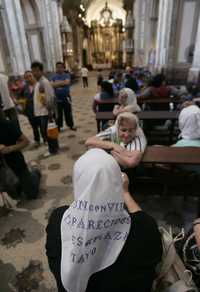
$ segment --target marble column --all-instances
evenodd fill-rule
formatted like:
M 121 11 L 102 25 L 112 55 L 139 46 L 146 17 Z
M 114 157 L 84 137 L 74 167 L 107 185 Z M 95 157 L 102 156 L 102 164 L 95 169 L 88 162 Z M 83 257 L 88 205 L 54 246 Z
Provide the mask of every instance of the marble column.
M 157 70 L 161 70 L 163 68 L 173 65 L 173 43 L 175 42 L 174 37 L 173 31 L 175 30 L 174 24 L 174 20 L 177 14 L 177 6 L 176 1 L 170 0 L 160 0 L 159 6 L 158 25 L 157 32 L 156 51 L 156 55 L 155 66 Z
M 21 7 L 19 0 L 2 0 L 2 4 L 3 8 L 2 15 L 3 21 L 5 25 L 5 30 L 9 48 L 11 59 L 12 75 L 20 75 L 24 74 L 24 71 L 30 68 L 30 59 L 27 42 L 26 38 L 22 12 Z
M 62 61 L 63 59 L 62 49 L 61 32 L 60 27 L 63 15 L 62 11 L 62 7 L 60 5 L 57 0 L 40 0 L 41 11 L 43 20 L 43 25 L 44 29 L 43 36 L 44 34 L 45 45 L 47 69 L 51 71 L 51 70 L 55 70 L 55 66 L 57 61 Z
M 59 5 L 57 0 L 52 0 L 51 3 L 51 13 L 53 22 L 52 25 L 53 34 L 54 42 L 54 50 L 55 54 L 56 62 L 59 61 L 63 61 L 62 44 L 61 38 L 61 34 L 60 25 L 61 25 L 59 13 Z
M 135 3 L 134 11 L 135 25 L 135 36 L 134 34 L 135 42 L 135 65 L 142 66 L 146 66 L 148 65 L 149 53 L 152 48 L 152 42 L 151 31 L 152 27 L 151 18 L 151 8 L 152 0 L 136 0 Z
M 199 17 L 197 33 L 196 38 L 194 54 L 192 66 L 189 71 L 189 75 L 188 77 L 189 81 L 198 82 L 199 82 L 200 78 L 200 19 Z

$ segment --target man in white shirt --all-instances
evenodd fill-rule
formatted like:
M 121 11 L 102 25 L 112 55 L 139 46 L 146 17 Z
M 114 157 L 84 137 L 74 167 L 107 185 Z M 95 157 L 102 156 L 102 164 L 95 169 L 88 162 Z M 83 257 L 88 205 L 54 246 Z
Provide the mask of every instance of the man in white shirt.
M 0 74 L 0 105 L 3 109 L 3 111 L 6 117 L 18 123 L 17 113 L 15 107 L 14 103 L 10 95 L 8 87 L 8 77 L 5 75 L 1 73 Z
M 88 69 L 86 67 L 82 67 L 81 69 L 81 73 L 83 82 L 83 87 L 85 87 L 83 88 L 88 87 Z
M 52 115 L 52 113 L 55 109 L 54 98 L 54 91 L 49 81 L 42 75 L 44 74 L 43 69 L 43 64 L 39 62 L 35 61 L 36 62 L 33 62 L 31 66 L 32 72 L 37 81 L 34 90 L 33 102 L 34 106 L 34 115 L 37 119 L 39 124 L 42 137 L 45 144 L 47 141 L 47 133 L 48 119 L 49 115 Z

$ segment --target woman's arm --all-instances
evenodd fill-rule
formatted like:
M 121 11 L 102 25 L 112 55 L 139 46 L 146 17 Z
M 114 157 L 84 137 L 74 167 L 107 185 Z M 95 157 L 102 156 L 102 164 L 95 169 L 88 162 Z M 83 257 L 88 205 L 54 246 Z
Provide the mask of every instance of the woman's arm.
M 124 173 L 122 173 L 123 185 L 123 196 L 124 200 L 129 212 L 132 213 L 134 213 L 141 210 L 141 208 L 139 206 L 134 200 L 130 194 L 128 189 L 129 185 L 129 181 L 128 176 Z
M 100 148 L 105 150 L 109 150 L 116 149 L 114 150 L 121 152 L 119 151 L 124 151 L 124 149 L 120 146 L 117 144 L 110 141 L 106 141 L 102 140 L 99 138 L 95 136 L 88 138 L 85 143 L 85 144 L 87 147 L 96 148 Z
M 199 218 L 195 220 L 193 224 L 193 228 L 194 232 L 197 245 L 200 250 L 200 218 Z
M 26 147 L 29 143 L 29 142 L 28 138 L 24 135 L 22 134 L 17 141 L 17 143 L 13 145 L 8 146 L 1 144 L 0 147 L 0 153 L 3 154 L 10 154 L 8 153 L 19 151 Z
M 115 105 L 113 111 L 113 115 L 116 116 L 119 114 L 120 106 L 121 105 Z
M 125 150 L 123 152 L 119 152 L 114 149 L 114 150 L 111 151 L 112 156 L 116 159 L 118 163 L 124 167 L 129 168 L 133 168 L 137 166 L 140 162 L 142 158 L 143 154 L 141 151 L 135 150 L 131 151 Z

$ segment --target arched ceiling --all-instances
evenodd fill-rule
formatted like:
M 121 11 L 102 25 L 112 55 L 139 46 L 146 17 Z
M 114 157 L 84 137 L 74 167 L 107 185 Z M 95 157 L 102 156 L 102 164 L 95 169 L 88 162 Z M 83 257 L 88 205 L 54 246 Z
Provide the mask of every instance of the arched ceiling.
M 125 23 L 126 11 L 124 10 L 123 5 L 124 4 L 123 0 L 107 0 L 109 1 L 99 0 L 86 0 L 81 2 L 86 6 L 86 16 L 87 24 L 90 26 L 91 21 L 97 19 L 95 20 L 99 20 L 100 18 L 100 11 L 105 7 L 105 3 L 107 2 L 109 8 L 112 10 L 114 19 L 118 18 L 122 19 L 124 25 Z

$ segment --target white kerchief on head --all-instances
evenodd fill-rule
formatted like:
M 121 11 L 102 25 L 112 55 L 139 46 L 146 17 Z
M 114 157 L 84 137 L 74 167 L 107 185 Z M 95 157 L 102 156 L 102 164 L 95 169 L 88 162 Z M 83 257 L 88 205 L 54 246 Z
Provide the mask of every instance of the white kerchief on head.
M 181 138 L 184 139 L 190 140 L 195 139 L 200 139 L 200 109 L 198 106 L 194 105 L 190 105 L 182 110 L 179 116 L 179 128 L 181 132 Z
M 120 121 L 121 119 L 125 119 L 135 124 L 136 124 L 136 129 L 135 136 L 137 136 L 140 130 L 140 128 L 138 118 L 136 115 L 130 112 L 123 112 L 118 115 L 116 120 L 114 126 L 116 130 L 117 136 L 118 136 L 119 127 Z
M 74 194 L 75 200 L 64 214 L 61 223 L 61 240 L 62 244 L 61 265 L 61 277 L 63 285 L 68 292 L 85 292 L 90 276 L 96 272 L 101 270 L 113 264 L 119 255 L 126 241 L 130 228 L 131 220 L 129 214 L 125 211 L 124 206 L 122 182 L 121 172 L 119 166 L 112 156 L 100 149 L 91 149 L 81 156 L 79 160 L 75 163 L 73 178 Z
M 127 105 L 132 106 L 132 112 L 137 112 L 141 111 L 141 109 L 137 103 L 137 97 L 133 90 L 129 88 L 123 88 L 122 90 L 127 93 L 128 96 L 127 101 Z

